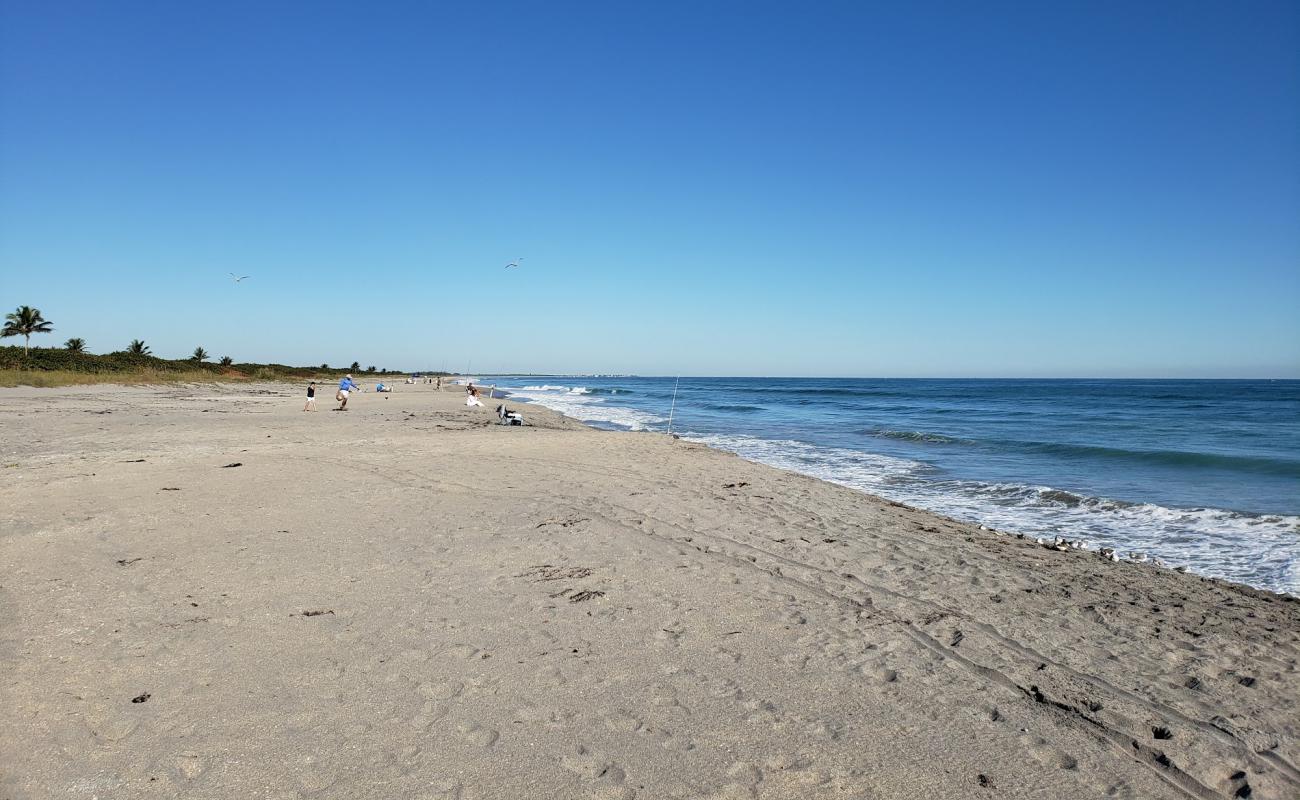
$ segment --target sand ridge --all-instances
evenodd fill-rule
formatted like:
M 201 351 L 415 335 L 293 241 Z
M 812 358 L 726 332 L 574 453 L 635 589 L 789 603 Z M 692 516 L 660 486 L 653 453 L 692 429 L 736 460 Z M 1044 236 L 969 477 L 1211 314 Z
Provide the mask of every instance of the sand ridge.
M 322 390 L 319 413 L 303 413 L 300 387 L 265 385 L 0 391 L 0 503 L 3 697 L 12 719 L 0 731 L 0 797 L 900 798 L 933 797 L 1296 797 L 1300 791 L 1296 737 L 1300 603 L 1265 592 L 1075 551 L 1062 553 L 665 436 L 594 431 L 543 409 L 524 406 L 528 427 L 499 427 L 489 409 L 465 409 L 460 391 L 401 385 L 393 395 L 358 394 L 341 414 Z

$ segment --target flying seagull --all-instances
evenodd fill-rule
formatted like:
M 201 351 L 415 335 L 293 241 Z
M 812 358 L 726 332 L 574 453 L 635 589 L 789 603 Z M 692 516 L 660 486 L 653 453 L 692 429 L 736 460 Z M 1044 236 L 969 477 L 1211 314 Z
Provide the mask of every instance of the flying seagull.
M 243 276 L 236 276 L 235 273 L 229 273 L 235 283 L 237 283 L 252 276 L 247 275 Z
M 513 267 L 520 267 L 519 261 L 520 263 L 523 259 L 522 257 L 514 260 L 506 265 L 504 269 L 509 269 Z

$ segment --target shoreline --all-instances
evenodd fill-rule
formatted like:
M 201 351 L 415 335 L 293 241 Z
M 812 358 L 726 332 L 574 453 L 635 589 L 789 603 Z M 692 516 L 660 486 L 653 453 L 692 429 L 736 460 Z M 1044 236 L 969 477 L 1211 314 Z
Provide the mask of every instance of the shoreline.
M 1288 589 L 1256 584 L 1224 575 L 1204 572 L 1140 549 L 1094 544 L 1085 539 L 1071 539 L 1053 534 L 1043 534 L 1000 524 L 981 518 L 964 519 L 941 510 L 877 494 L 848 480 L 841 480 L 746 453 L 744 448 L 732 448 L 711 440 L 752 436 L 735 432 L 698 437 L 679 437 L 771 468 L 804 476 L 859 492 L 879 502 L 897 504 L 961 525 L 973 525 L 985 530 L 1042 545 L 1048 549 L 1065 548 L 1103 556 L 1114 562 L 1144 563 L 1197 577 L 1245 587 L 1285 597 L 1300 598 L 1300 588 Z M 631 428 L 619 422 L 592 423 L 545 404 L 541 398 L 524 396 L 528 399 L 515 398 L 515 402 L 531 407 L 545 409 L 597 430 L 621 433 L 651 433 L 663 435 L 665 431 Z M 1209 510 L 1267 522 L 1295 517 L 1288 514 L 1210 508 Z M 1163 510 L 1188 513 L 1207 510 L 1205 505 L 1189 508 L 1171 507 Z M 1122 501 L 1125 507 L 1154 506 L 1152 501 Z M 1075 494 L 1069 490 L 1053 490 L 1063 494 Z M 632 407 L 634 413 L 649 413 Z M 508 393 L 515 387 L 507 387 L 501 390 Z M 1094 534 L 1088 538 L 1096 538 L 1103 534 Z M 758 441 L 772 441 L 756 437 Z
M 3 629 L 4 696 L 16 719 L 0 736 L 1 785 L 14 799 L 65 792 L 133 797 L 271 795 L 310 797 L 738 797 L 1217 796 L 1290 797 L 1300 788 L 1295 720 L 1300 689 L 1300 602 L 1250 586 L 1035 544 L 688 441 L 602 431 L 535 404 L 524 404 L 526 428 L 496 426 L 493 408 L 465 409 L 461 390 L 399 384 L 393 395 L 357 394 L 351 411 L 302 413 L 297 383 L 81 390 L 0 389 L 7 516 L 0 528 L 4 604 L 14 613 Z

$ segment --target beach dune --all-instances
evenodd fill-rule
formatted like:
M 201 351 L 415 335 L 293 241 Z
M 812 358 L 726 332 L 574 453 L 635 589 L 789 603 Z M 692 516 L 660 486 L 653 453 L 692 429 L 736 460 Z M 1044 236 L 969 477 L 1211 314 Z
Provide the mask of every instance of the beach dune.
M 497 426 L 491 409 L 465 409 L 462 391 L 400 385 L 392 395 L 355 394 L 346 411 L 303 412 L 300 388 L 273 385 L 0 389 L 0 564 L 0 666 L 7 720 L 0 728 L 0 798 L 120 798 L 1293 798 L 1299 796 L 1300 605 L 1295 599 L 1143 564 L 1113 563 L 1087 551 L 1062 551 L 961 523 L 659 434 L 597 432 L 539 407 L 524 407 L 526 427 Z

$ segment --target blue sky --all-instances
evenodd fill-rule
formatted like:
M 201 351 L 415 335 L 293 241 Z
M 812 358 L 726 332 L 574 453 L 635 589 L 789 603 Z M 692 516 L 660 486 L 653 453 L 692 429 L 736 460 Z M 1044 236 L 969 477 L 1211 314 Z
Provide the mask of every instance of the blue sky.
M 0 306 L 37 305 L 57 328 L 43 345 L 80 335 L 99 353 L 143 337 L 159 355 L 186 356 L 196 345 L 243 360 L 463 369 L 670 374 L 905 376 L 1300 376 L 1300 6 L 1293 2 L 871 3 L 668 2 L 664 3 L 0 2 Z

